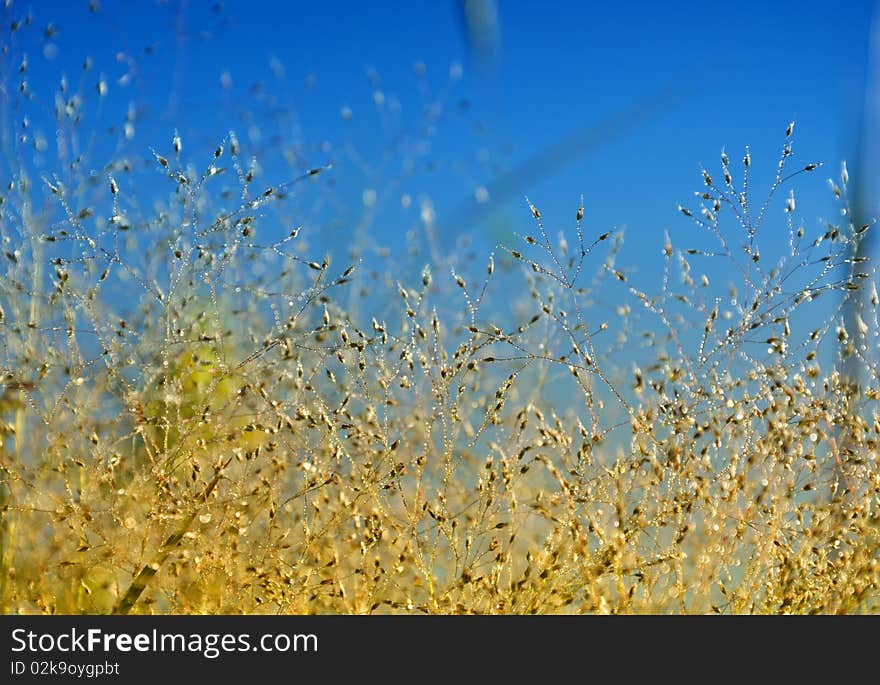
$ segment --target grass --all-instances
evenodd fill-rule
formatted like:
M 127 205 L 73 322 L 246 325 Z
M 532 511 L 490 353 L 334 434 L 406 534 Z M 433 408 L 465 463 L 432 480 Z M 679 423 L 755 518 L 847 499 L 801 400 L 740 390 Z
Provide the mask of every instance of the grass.
M 868 613 L 878 611 L 880 568 L 880 498 L 876 275 L 870 262 L 851 256 L 874 225 L 853 220 L 846 169 L 831 186 L 843 209 L 840 223 L 812 231 L 797 216 L 794 192 L 800 174 L 815 173 L 816 164 L 793 166 L 793 126 L 788 126 L 775 179 L 755 202 L 750 155 L 703 173 L 696 205 L 680 211 L 702 233 L 691 248 L 665 240 L 663 281 L 654 293 L 635 288 L 620 262 L 621 234 L 591 232 L 582 202 L 563 231 L 548 228 L 535 203 L 522 208 L 534 229 L 517 242 L 449 269 L 443 260 L 405 266 L 363 255 L 340 267 L 308 246 L 308 228 L 281 231 L 271 208 L 335 172 L 318 166 L 285 185 L 263 187 L 233 132 L 197 167 L 184 156 L 179 137 L 142 172 L 120 156 L 92 175 L 84 161 L 33 181 L 21 158 L 27 141 L 4 139 L 10 173 L 2 199 L 0 458 L 0 605 L 5 613 Z M 867 289 L 875 308 L 848 331 L 843 324 L 848 297 Z M 762 236 L 770 229 L 788 232 L 786 249 L 772 257 L 762 254 Z M 164 198 L 144 197 L 143 173 L 167 184 Z M 74 129 L 81 123 L 74 100 L 59 117 Z M 728 269 L 736 280 L 721 286 L 704 275 Z M 857 380 L 838 371 L 853 358 L 863 373 Z

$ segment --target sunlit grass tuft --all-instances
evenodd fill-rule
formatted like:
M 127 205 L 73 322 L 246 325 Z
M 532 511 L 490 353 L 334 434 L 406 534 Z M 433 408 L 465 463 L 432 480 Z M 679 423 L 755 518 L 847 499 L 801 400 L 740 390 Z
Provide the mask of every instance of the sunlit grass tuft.
M 423 163 L 442 103 L 429 102 L 416 134 L 399 130 L 374 168 L 347 141 L 331 165 L 328 146 L 284 140 L 283 103 L 265 117 L 276 130 L 199 145 L 177 132 L 132 153 L 143 119 L 133 103 L 113 125 L 95 121 L 116 85 L 82 67 L 89 94 L 62 79 L 45 101 L 17 50 L 26 21 L 3 46 L 0 235 L 0 607 L 7 613 L 876 613 L 880 572 L 880 393 L 876 269 L 859 251 L 876 222 L 854 218 L 847 167 L 829 184 L 841 211 L 837 223 L 805 221 L 796 210 L 800 182 L 820 165 L 795 162 L 793 123 L 787 127 L 769 188 L 756 189 L 750 150 L 701 173 L 694 202 L 680 204 L 679 224 L 658 239 L 661 278 L 648 287 L 624 258 L 622 231 L 593 228 L 582 198 L 565 225 L 551 225 L 534 196 L 522 206 L 521 236 L 484 252 L 461 241 L 444 256 L 434 200 L 400 180 Z M 391 200 L 417 215 L 394 250 L 375 241 L 376 212 Z M 272 186 L 255 140 L 271 140 L 294 173 Z M 366 167 L 364 188 L 340 192 L 355 167 Z M 377 90 L 382 124 L 393 127 L 395 112 Z M 241 107 L 271 107 L 257 88 Z M 47 116 L 56 134 L 51 144 L 39 130 Z M 862 295 L 874 308 L 848 309 Z M 429 93 L 422 64 L 418 92 Z

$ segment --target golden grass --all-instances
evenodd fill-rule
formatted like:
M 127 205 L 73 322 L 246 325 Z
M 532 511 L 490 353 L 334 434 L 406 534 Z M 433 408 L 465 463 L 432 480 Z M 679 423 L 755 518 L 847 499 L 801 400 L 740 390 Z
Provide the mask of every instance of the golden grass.
M 850 254 L 867 229 L 846 222 L 810 239 L 793 219 L 793 198 L 785 206 L 791 250 L 769 269 L 760 262 L 757 236 L 765 211 L 754 222 L 724 156 L 721 186 L 704 173 L 703 212 L 681 209 L 718 241 L 717 251 L 676 250 L 667 237 L 665 279 L 658 293 L 639 292 L 615 263 L 621 236 L 585 236 L 583 207 L 566 237 L 552 240 L 534 204 L 535 233 L 484 268 L 440 278 L 427 266 L 416 283 L 375 284 L 350 298 L 358 272 L 306 259 L 293 249 L 297 234 L 269 246 L 256 241 L 272 191 L 251 195 L 233 211 L 204 209 L 210 170 L 200 178 L 162 157 L 158 168 L 174 180 L 178 220 L 156 219 L 131 239 L 121 221 L 90 225 L 90 212 L 75 211 L 63 183 L 52 186 L 68 218 L 50 231 L 22 222 L 23 246 L 3 276 L 2 517 L 2 605 L 5 612 L 288 613 L 505 613 L 598 612 L 844 613 L 876 611 L 879 566 L 877 317 L 845 331 L 839 310 L 823 311 L 812 301 L 828 290 L 846 297 L 864 286 L 877 296 L 870 272 Z M 691 261 L 723 259 L 737 268 L 743 289 L 733 296 L 692 275 Z M 835 370 L 843 357 L 858 357 L 865 375 L 858 383 Z M 614 324 L 598 321 L 594 301 L 619 298 Z M 105 191 L 115 217 L 123 215 L 121 182 L 111 179 Z M 792 143 L 789 129 L 772 195 L 782 185 Z M 526 293 L 520 302 L 491 304 L 506 292 Z M 726 211 L 740 235 L 721 226 Z M 846 177 L 834 189 L 846 203 Z

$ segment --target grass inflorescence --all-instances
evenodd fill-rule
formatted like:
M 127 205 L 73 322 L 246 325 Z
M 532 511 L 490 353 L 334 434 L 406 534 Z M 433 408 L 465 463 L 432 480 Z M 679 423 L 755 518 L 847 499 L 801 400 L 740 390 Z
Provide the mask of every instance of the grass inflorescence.
M 328 163 L 304 169 L 292 182 L 266 185 L 235 132 L 190 163 L 178 133 L 142 167 L 121 156 L 95 170 L 79 157 L 35 179 L 28 164 L 9 163 L 2 193 L 3 266 L 0 270 L 0 499 L 0 601 L 6 613 L 853 613 L 877 611 L 880 573 L 880 430 L 876 272 L 857 248 L 875 224 L 853 218 L 846 167 L 831 184 L 841 219 L 815 230 L 797 216 L 794 190 L 801 174 L 816 173 L 817 164 L 795 164 L 790 124 L 771 186 L 754 200 L 751 153 L 702 172 L 695 205 L 681 205 L 683 227 L 662 241 L 663 281 L 652 293 L 637 286 L 621 261 L 622 233 L 592 229 L 583 199 L 566 227 L 551 229 L 531 200 L 521 210 L 530 227 L 514 243 L 454 263 L 436 257 L 404 268 L 379 249 L 342 264 L 315 249 L 308 222 L 285 226 L 272 208 L 335 173 Z M 82 102 L 73 96 L 57 110 L 60 138 L 78 141 Z M 767 231 L 787 234 L 779 254 L 761 253 Z M 846 318 L 845 309 L 863 291 L 875 308 Z M 25 135 L 4 143 L 10 160 L 31 148 Z M 144 196 L 144 177 L 159 180 L 160 198 Z M 841 370 L 854 359 L 859 376 Z

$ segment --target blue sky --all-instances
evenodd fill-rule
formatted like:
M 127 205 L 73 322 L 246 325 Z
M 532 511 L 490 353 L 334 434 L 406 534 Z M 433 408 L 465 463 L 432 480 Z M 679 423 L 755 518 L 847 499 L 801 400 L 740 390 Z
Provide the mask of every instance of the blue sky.
M 498 3 L 498 53 L 495 68 L 480 68 L 470 51 L 459 2 L 206 2 L 102 1 L 98 12 L 90 14 L 87 1 L 26 3 L 17 0 L 5 12 L 7 22 L 32 11 L 34 31 L 19 31 L 13 50 L 28 57 L 30 86 L 40 93 L 28 116 L 51 135 L 52 92 L 62 71 L 77 85 L 85 56 L 93 58 L 94 69 L 82 78 L 83 92 L 95 99 L 90 84 L 104 73 L 109 90 L 100 111 L 95 103 L 85 108 L 98 131 L 119 122 L 132 102 L 139 114 L 134 139 L 125 142 L 134 155 L 148 155 L 151 147 L 168 152 L 173 129 L 180 129 L 188 161 L 204 167 L 214 147 L 232 128 L 260 160 L 266 184 L 282 181 L 310 167 L 334 160 L 335 205 L 314 189 L 303 188 L 299 209 L 307 222 L 329 226 L 321 237 L 337 248 L 358 234 L 364 245 L 394 245 L 405 232 L 420 230 L 420 198 L 431 198 L 442 249 L 453 249 L 454 240 L 469 234 L 486 250 L 531 226 L 523 195 L 540 207 L 550 228 L 570 227 L 580 196 L 584 194 L 589 231 L 625 228 L 627 241 L 622 261 L 650 278 L 656 271 L 665 229 L 685 240 L 693 229 L 675 209 L 700 189 L 700 164 L 716 172 L 722 146 L 738 161 L 746 144 L 752 145 L 755 191 L 773 176 L 787 122 L 796 118 L 795 163 L 824 162 L 825 168 L 798 181 L 798 209 L 809 227 L 835 211 L 825 180 L 839 173 L 840 160 L 854 155 L 863 97 L 872 3 L 762 2 Z M 535 156 L 572 137 L 586 139 L 581 150 L 528 164 Z M 492 190 L 487 207 L 472 202 L 480 186 Z M 375 196 L 373 219 L 358 223 Z M 431 106 L 438 117 L 427 123 L 423 112 Z M 57 31 L 48 39 L 42 31 L 49 21 Z M 351 108 L 352 121 L 342 121 L 343 107 Z M 425 64 L 422 78 L 413 73 L 418 62 Z M 95 166 L 104 153 L 97 143 Z M 117 81 L 130 71 L 127 85 Z

